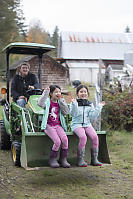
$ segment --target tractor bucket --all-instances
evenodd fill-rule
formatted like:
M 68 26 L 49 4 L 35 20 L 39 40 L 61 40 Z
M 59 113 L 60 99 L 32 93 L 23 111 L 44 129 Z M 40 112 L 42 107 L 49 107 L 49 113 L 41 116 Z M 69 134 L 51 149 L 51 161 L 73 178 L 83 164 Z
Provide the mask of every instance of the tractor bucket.
M 36 107 L 36 101 L 33 96 L 31 101 L 29 100 L 28 107 L 30 105 L 30 109 L 28 109 L 29 107 L 25 110 L 22 109 L 22 132 L 21 153 L 20 158 L 21 166 L 26 169 L 30 167 L 41 167 L 48 166 L 49 160 L 50 151 L 53 145 L 53 143 L 49 137 L 43 132 L 39 129 L 38 128 L 38 132 L 36 128 L 38 126 L 40 127 L 38 120 L 41 120 L 41 114 L 42 114 L 41 109 L 37 110 L 40 114 L 30 114 L 29 111 L 31 108 L 32 109 L 32 113 L 37 113 L 37 111 L 35 111 Z M 77 155 L 78 141 L 79 143 L 78 137 L 72 132 L 70 131 L 66 132 L 69 142 L 69 148 L 68 161 L 69 161 L 71 165 L 76 165 L 77 161 Z M 106 136 L 106 132 L 104 131 L 97 131 L 97 132 L 99 139 L 99 155 L 98 157 L 100 162 L 110 164 L 110 161 L 107 147 Z M 85 159 L 90 165 L 91 159 L 91 154 L 90 156 L 91 148 L 91 142 L 89 138 L 88 139 L 86 146 L 85 155 Z M 34 117 L 34 123 L 33 125 L 32 121 Z M 58 153 L 58 157 L 59 159 L 59 155 Z
M 40 132 L 32 133 L 29 132 L 22 136 L 21 155 L 20 159 L 21 163 L 21 166 L 25 168 L 26 169 L 30 167 L 41 167 L 48 166 L 50 151 L 53 144 L 51 140 L 44 132 Z M 71 132 L 67 132 L 67 134 L 69 141 L 69 151 L 68 160 L 72 165 L 76 165 L 77 161 L 77 151 L 78 141 L 78 137 Z M 100 162 L 110 164 L 110 161 L 107 148 L 106 138 L 106 134 L 102 132 L 98 132 L 99 140 L 99 155 L 98 157 Z M 88 165 L 91 161 L 91 154 L 90 156 L 91 142 L 89 138 L 86 145 L 86 148 L 85 159 L 88 163 Z

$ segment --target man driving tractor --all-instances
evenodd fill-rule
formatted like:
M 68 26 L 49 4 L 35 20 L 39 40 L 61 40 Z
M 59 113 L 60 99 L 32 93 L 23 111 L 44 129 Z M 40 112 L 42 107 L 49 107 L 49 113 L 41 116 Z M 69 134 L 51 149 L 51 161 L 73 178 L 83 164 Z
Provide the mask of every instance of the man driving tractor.
M 36 89 L 40 87 L 37 79 L 35 75 L 29 72 L 30 66 L 28 62 L 25 62 L 21 63 L 21 64 L 19 68 L 19 73 L 15 75 L 14 79 L 13 80 L 11 86 L 11 96 L 13 97 L 13 101 L 14 101 L 20 106 L 24 108 L 26 103 L 27 94 L 26 91 L 32 89 Z

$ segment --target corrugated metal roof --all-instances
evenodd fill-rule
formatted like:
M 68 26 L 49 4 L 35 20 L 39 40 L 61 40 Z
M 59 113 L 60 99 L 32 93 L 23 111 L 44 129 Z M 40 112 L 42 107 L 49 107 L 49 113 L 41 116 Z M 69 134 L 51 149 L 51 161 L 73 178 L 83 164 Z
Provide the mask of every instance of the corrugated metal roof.
M 133 43 L 133 34 L 131 33 L 91 33 L 75 32 L 62 32 L 61 35 L 62 41 L 79 42 L 96 43 Z
M 59 57 L 61 57 L 65 59 L 95 59 L 116 60 L 124 60 L 124 55 L 128 50 L 133 49 L 133 34 L 131 33 L 91 33 L 67 32 L 63 32 L 61 33 L 60 42 Z

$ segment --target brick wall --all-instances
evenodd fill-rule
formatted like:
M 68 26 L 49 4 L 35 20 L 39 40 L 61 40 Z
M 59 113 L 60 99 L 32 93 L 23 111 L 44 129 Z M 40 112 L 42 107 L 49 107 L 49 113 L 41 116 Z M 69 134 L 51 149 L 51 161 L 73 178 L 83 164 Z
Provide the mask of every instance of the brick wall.
M 43 56 L 42 73 L 42 88 L 45 88 L 52 84 L 56 84 L 60 86 L 63 89 L 61 90 L 66 90 L 66 86 L 69 82 L 68 75 L 68 70 L 60 64 L 54 60 L 54 59 L 47 55 L 45 55 Z M 36 76 L 38 75 L 39 61 L 37 55 L 30 60 L 29 61 L 31 67 L 30 70 L 32 73 L 36 74 Z

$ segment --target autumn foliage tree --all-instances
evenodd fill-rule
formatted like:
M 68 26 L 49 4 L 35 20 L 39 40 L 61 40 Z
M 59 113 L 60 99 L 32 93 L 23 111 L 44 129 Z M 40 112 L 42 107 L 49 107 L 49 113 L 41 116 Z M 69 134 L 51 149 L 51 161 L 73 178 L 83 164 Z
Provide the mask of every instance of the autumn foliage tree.
M 41 26 L 41 25 L 40 21 L 38 21 L 30 27 L 27 35 L 26 40 L 28 42 L 37 43 L 41 43 L 50 44 L 50 37 L 49 33 L 44 30 Z

